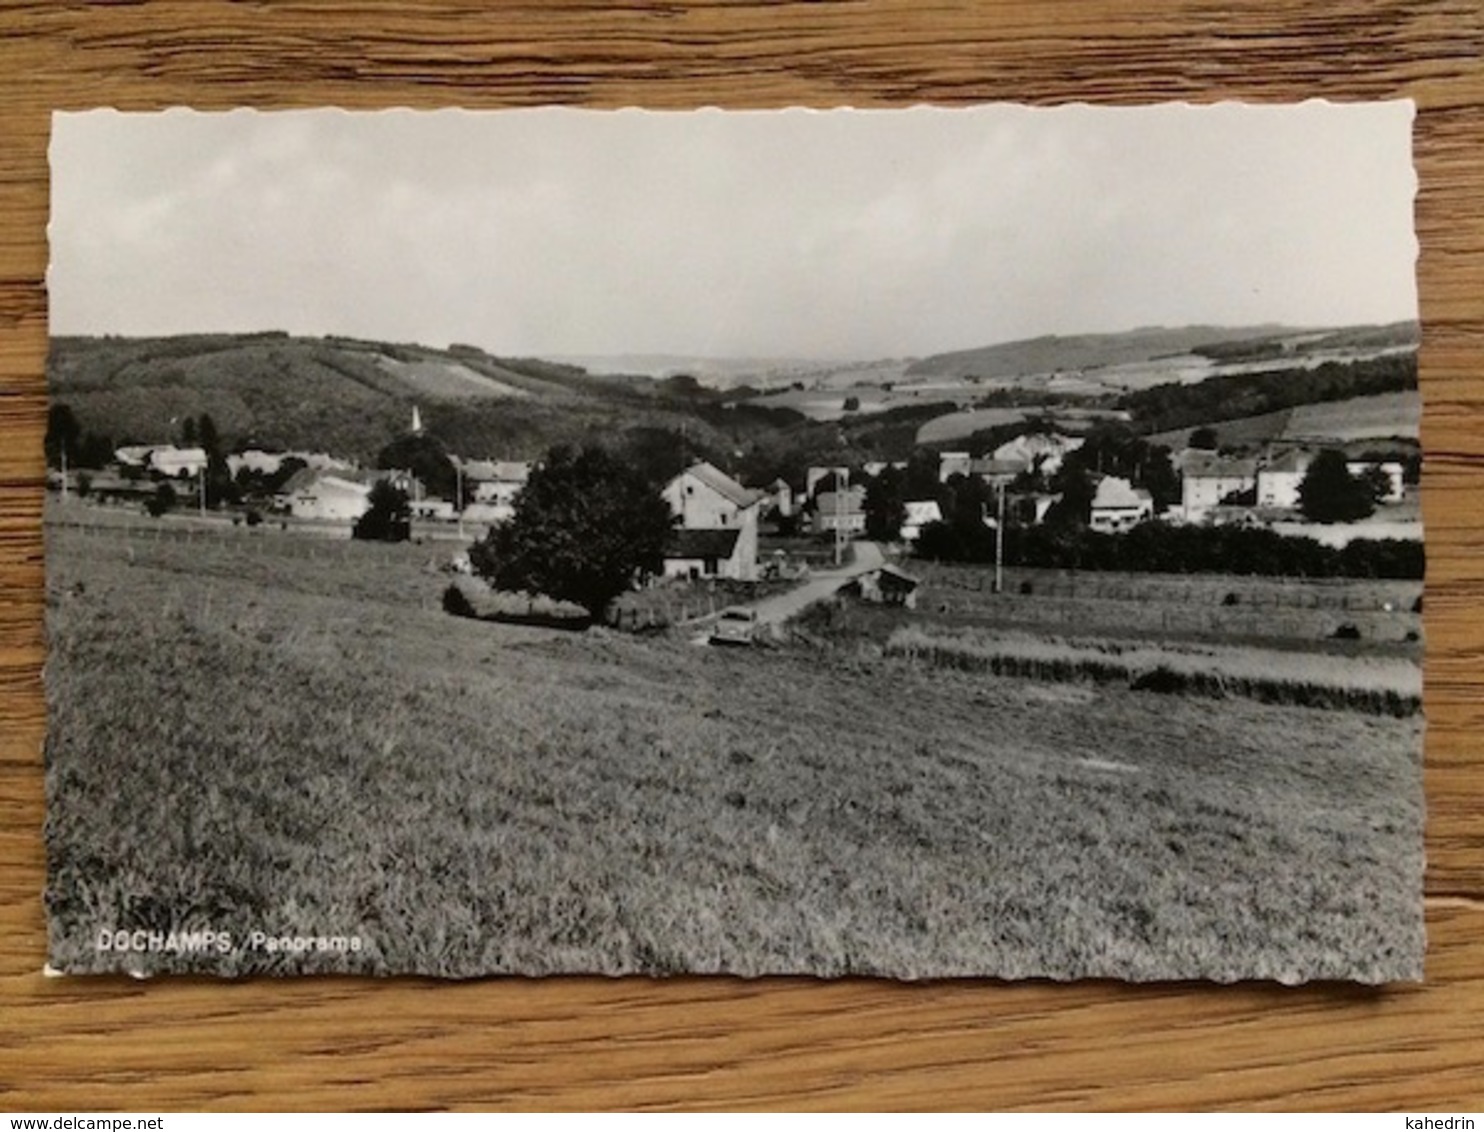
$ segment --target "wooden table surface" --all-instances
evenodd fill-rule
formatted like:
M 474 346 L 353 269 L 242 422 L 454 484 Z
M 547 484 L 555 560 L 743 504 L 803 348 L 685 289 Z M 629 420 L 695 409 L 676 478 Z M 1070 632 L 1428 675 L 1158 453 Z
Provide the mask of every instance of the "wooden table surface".
M 683 3 L 485 2 L 86 3 L 0 1 L 0 724 L 0 1109 L 81 1110 L 428 1107 L 1362 1108 L 1425 1111 L 1484 1107 L 1484 620 L 1475 604 L 1484 592 L 1484 10 L 1478 0 L 1185 0 L 1069 0 Z M 1428 530 L 1427 633 L 1428 954 L 1425 985 L 1390 988 L 1161 985 L 692 979 L 500 979 L 464 984 L 342 980 L 143 983 L 44 979 L 41 633 L 47 142 L 51 109 L 351 105 L 816 106 L 1023 101 L 1293 100 L 1415 98 L 1425 451 L 1424 508 Z

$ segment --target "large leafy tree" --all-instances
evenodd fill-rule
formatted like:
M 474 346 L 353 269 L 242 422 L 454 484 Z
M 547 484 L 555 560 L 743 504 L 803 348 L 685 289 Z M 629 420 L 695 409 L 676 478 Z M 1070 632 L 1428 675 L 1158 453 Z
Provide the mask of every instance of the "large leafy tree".
M 78 449 L 81 441 L 82 431 L 70 407 L 64 404 L 54 404 L 49 408 L 44 444 L 46 459 L 49 466 L 59 466 L 63 461 L 64 455 L 67 462 L 75 464 Z
M 1323 523 L 1348 522 L 1366 518 L 1373 513 L 1378 499 L 1385 490 L 1384 479 L 1368 475 L 1354 476 L 1349 471 L 1345 455 L 1337 449 L 1326 449 L 1317 456 L 1310 465 L 1299 488 L 1299 505 L 1304 516 L 1312 521 Z
M 411 519 L 409 498 L 405 492 L 388 481 L 380 480 L 372 486 L 368 499 L 368 509 L 356 522 L 353 528 L 353 538 L 361 540 L 396 542 L 409 540 Z
M 496 527 L 470 551 L 474 568 L 498 589 L 539 593 L 583 606 L 595 619 L 601 619 L 611 602 L 632 584 L 637 575 L 662 571 L 664 548 L 675 520 L 667 504 L 644 475 L 595 446 L 575 451 L 563 446 L 552 450 L 531 476 L 517 499 L 515 513 L 509 522 Z
M 866 522 L 866 533 L 870 538 L 882 541 L 893 541 L 899 538 L 902 525 L 906 522 L 905 492 L 906 474 L 901 469 L 887 467 L 877 476 L 868 480 L 864 503 Z

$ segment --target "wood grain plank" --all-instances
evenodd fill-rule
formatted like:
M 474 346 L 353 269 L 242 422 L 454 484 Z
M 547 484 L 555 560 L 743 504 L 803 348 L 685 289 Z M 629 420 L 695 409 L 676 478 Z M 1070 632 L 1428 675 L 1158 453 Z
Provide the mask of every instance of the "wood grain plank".
M 1443 1108 L 1484 1103 L 1477 1067 L 1484 1029 L 1484 667 L 1484 249 L 1484 13 L 1474 0 L 1270 0 L 730 3 L 450 2 L 213 3 L 170 0 L 122 5 L 11 3 L 0 9 L 0 494 L 0 1105 L 24 1108 L 295 1107 L 1188 1107 Z M 1424 987 L 1390 989 L 1009 984 L 687 980 L 498 980 L 456 985 L 354 980 L 136 983 L 42 979 L 42 779 L 40 439 L 45 414 L 47 146 L 50 110 L 115 105 L 125 108 L 344 105 L 836 106 L 1014 99 L 1021 102 L 1290 99 L 1416 98 L 1418 274 L 1424 323 L 1424 512 L 1429 531 L 1426 782 L 1430 950 Z

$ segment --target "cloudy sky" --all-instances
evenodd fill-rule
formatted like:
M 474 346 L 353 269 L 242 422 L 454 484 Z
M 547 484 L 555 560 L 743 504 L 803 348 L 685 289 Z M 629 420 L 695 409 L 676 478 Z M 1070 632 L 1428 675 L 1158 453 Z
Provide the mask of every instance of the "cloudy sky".
M 52 142 L 51 329 L 58 334 L 278 330 L 441 344 L 464 341 L 507 355 L 656 353 L 857 359 L 924 354 L 1029 336 L 1195 323 L 1328 326 L 1415 318 L 1411 103 L 1336 106 L 1310 102 L 1297 107 L 1018 108 L 672 113 L 559 110 L 346 113 L 334 111 L 56 115 Z

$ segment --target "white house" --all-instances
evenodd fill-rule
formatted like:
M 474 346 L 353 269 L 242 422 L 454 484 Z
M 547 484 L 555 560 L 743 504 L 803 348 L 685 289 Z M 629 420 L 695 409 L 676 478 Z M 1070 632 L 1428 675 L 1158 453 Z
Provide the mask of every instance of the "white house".
M 777 478 L 763 490 L 765 494 L 765 506 L 776 511 L 780 515 L 786 517 L 791 516 L 794 512 L 794 498 L 792 490 L 786 481 L 781 478 Z
M 153 445 L 134 445 L 117 448 L 114 453 L 115 461 L 121 466 L 139 468 L 148 467 Z
M 1348 461 L 1347 469 L 1352 477 L 1359 477 L 1377 468 L 1386 476 L 1388 487 L 1386 492 L 1379 498 L 1382 503 L 1398 503 L 1404 498 L 1404 470 L 1401 462 Z
M 1055 474 L 1061 467 L 1067 455 L 1081 447 L 1085 442 L 1084 438 L 1054 434 L 1030 433 L 1015 438 L 996 448 L 992 454 L 993 460 L 1019 464 L 1024 469 L 1038 469 L 1048 475 Z
M 520 461 L 470 460 L 459 462 L 461 473 L 466 484 L 471 485 L 471 497 L 475 502 L 510 505 L 528 480 L 532 469 L 531 462 Z
M 1299 504 L 1299 490 L 1312 459 L 1308 453 L 1296 448 L 1271 457 L 1256 468 L 1256 501 L 1258 506 L 1289 510 L 1297 508 Z
M 939 483 L 945 483 L 954 475 L 967 475 L 971 474 L 972 459 L 970 453 L 957 451 L 945 451 L 940 454 L 939 469 Z
M 169 445 L 154 447 L 149 456 L 149 467 L 159 474 L 171 478 L 196 476 L 206 467 L 208 460 L 206 451 L 202 447 L 179 448 Z
M 819 493 L 815 500 L 816 509 L 812 518 L 812 530 L 817 533 L 842 531 L 852 535 L 865 532 L 866 518 L 864 507 L 866 490 L 858 486 L 850 486 L 844 492 L 828 491 Z
M 285 454 L 267 452 L 260 449 L 247 449 L 240 453 L 231 454 L 226 457 L 228 469 L 234 477 L 244 468 L 250 472 L 265 475 L 272 475 L 278 472 L 283 462 L 287 458 Z
M 1209 516 L 1211 510 L 1232 494 L 1256 490 L 1257 465 L 1255 460 L 1230 458 L 1199 450 L 1190 450 L 1183 458 L 1182 496 L 1181 511 L 1186 522 L 1200 522 Z
M 757 578 L 758 521 L 765 496 L 743 486 L 709 463 L 702 461 L 688 467 L 665 486 L 662 495 L 679 521 L 680 529 L 691 531 L 738 531 L 738 536 L 729 553 L 701 554 L 700 561 L 711 560 L 717 573 L 702 572 L 699 576 L 732 578 L 751 581 Z M 689 540 L 698 544 L 707 540 Z M 672 572 L 667 561 L 666 573 Z M 694 562 L 695 555 L 685 561 Z M 695 549 L 688 545 L 680 549 Z
M 902 541 L 915 543 L 921 534 L 922 528 L 930 523 L 943 521 L 939 503 L 935 500 L 905 501 L 906 516 L 900 531 Z
M 1105 476 L 1099 481 L 1091 507 L 1090 528 L 1105 533 L 1115 533 L 1127 530 L 1153 517 L 1153 499 L 1147 490 L 1133 488 L 1129 480 L 1114 476 Z
M 365 513 L 369 506 L 370 484 L 341 474 L 306 468 L 293 475 L 278 496 L 279 503 L 294 517 L 321 521 L 352 522 Z

